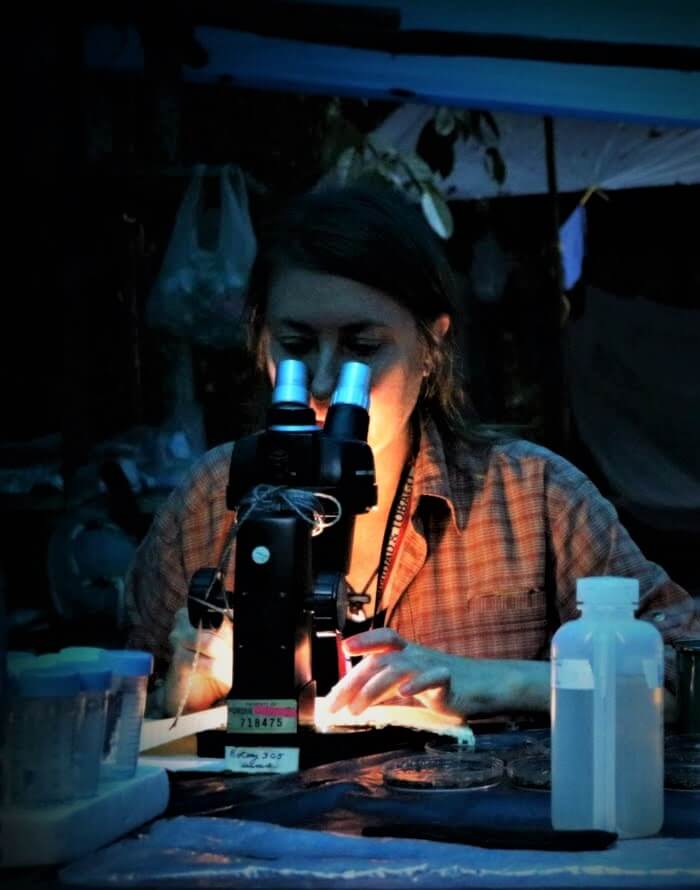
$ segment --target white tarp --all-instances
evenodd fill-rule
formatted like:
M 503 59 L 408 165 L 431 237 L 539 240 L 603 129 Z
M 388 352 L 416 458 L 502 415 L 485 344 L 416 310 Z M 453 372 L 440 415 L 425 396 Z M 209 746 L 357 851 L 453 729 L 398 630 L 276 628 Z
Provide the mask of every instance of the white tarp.
M 643 298 L 625 299 L 588 287 L 585 314 L 567 327 L 567 356 L 570 367 L 571 406 L 579 431 L 612 487 L 623 499 L 626 507 L 640 519 L 658 527 L 700 531 L 700 311 L 659 304 Z
M 700 128 L 664 128 L 645 124 L 576 118 L 555 118 L 554 126 L 558 192 L 582 192 L 592 186 L 613 189 L 700 183 Z M 452 173 L 440 182 L 452 200 L 547 193 L 544 126 L 542 116 L 496 111 L 494 115 L 501 137 L 494 142 L 506 163 L 507 175 L 502 187 L 489 177 L 484 164 L 484 146 L 472 139 L 455 143 L 455 164 Z M 373 134 L 378 142 L 405 151 L 413 151 L 424 124 L 432 117 L 435 108 L 411 103 L 403 106 L 390 115 Z

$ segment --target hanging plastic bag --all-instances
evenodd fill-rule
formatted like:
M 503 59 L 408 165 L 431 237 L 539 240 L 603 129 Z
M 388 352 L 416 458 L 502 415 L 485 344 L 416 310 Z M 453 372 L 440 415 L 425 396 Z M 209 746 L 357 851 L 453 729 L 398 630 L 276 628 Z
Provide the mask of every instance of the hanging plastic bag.
M 239 336 L 244 294 L 256 250 L 256 241 L 250 218 L 244 176 L 239 167 L 227 165 L 220 172 L 220 207 L 202 210 L 201 194 L 205 165 L 197 165 L 179 210 L 158 278 L 148 301 L 146 316 L 148 323 L 192 344 L 222 348 L 235 344 Z

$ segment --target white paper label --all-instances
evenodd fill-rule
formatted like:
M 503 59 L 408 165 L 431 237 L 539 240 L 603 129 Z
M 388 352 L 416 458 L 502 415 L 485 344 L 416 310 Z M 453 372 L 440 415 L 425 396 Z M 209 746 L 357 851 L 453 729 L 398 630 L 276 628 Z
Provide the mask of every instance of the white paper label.
M 283 733 L 295 733 L 297 729 L 297 703 L 295 699 L 275 700 L 247 700 L 233 699 L 228 702 L 229 714 L 227 727 L 229 732 L 254 734 Z
M 280 774 L 296 772 L 299 768 L 299 748 L 271 748 L 267 747 L 251 748 L 239 746 L 226 746 L 225 751 L 226 767 L 237 772 L 267 774 Z
M 594 680 L 592 668 L 590 662 L 585 659 L 562 659 L 554 661 L 554 684 L 556 688 L 577 689 L 594 689 Z

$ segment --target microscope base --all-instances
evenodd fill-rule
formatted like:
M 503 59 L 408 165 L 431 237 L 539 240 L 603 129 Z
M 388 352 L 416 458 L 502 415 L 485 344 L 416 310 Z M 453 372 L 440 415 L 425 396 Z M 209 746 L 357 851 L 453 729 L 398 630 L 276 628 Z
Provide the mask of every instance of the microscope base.
M 244 750 L 257 749 L 271 751 L 278 749 L 290 749 L 298 752 L 298 764 L 290 769 L 241 769 L 240 772 L 289 772 L 306 769 L 323 764 L 404 748 L 422 749 L 425 742 L 437 738 L 434 733 L 412 730 L 402 727 L 386 727 L 381 729 L 353 727 L 331 732 L 319 732 L 312 728 L 301 728 L 297 734 L 268 734 L 264 735 L 234 734 L 219 730 L 205 731 L 197 735 L 197 754 L 201 757 L 223 758 L 227 756 L 227 749 L 239 748 Z M 291 764 L 291 760 L 286 760 L 285 764 Z

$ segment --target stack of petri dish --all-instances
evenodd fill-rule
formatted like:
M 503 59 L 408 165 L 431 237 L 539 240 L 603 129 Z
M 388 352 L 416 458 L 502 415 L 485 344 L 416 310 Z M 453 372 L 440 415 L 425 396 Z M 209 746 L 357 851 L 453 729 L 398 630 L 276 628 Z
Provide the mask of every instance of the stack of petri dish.
M 664 768 L 666 788 L 675 790 L 700 791 L 700 734 L 680 734 L 668 736 L 665 741 L 665 761 Z
M 548 729 L 525 732 L 508 732 L 476 735 L 473 754 L 493 757 L 503 762 L 505 774 L 512 786 L 529 790 L 550 790 L 550 737 Z M 426 752 L 445 758 L 464 756 L 464 747 L 448 739 L 440 739 L 426 743 Z
M 535 791 L 549 791 L 551 787 L 551 757 L 549 752 L 534 754 L 514 759 L 508 763 L 506 771 L 511 784 L 515 787 Z

